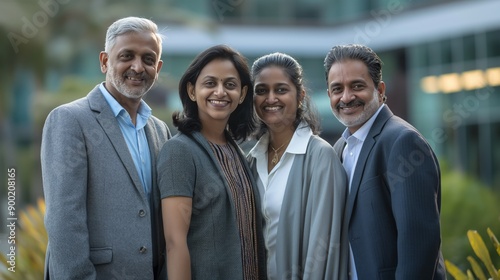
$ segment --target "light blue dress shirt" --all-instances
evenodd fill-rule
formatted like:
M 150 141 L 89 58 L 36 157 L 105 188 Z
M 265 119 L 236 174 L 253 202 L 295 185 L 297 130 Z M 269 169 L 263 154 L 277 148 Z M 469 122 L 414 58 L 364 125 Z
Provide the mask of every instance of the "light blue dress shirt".
M 149 201 L 151 197 L 152 181 L 152 167 L 149 147 L 145 131 L 145 127 L 149 118 L 151 115 L 151 109 L 145 102 L 141 100 L 136 119 L 136 125 L 133 124 L 130 116 L 126 110 L 121 106 L 107 90 L 102 82 L 99 87 L 117 120 L 133 160 L 145 192 Z

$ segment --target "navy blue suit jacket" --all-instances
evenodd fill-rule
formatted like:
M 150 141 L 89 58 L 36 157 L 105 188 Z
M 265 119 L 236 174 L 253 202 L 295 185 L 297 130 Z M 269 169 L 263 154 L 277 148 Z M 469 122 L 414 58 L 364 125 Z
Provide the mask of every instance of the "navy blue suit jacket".
M 440 219 L 441 190 L 439 165 L 436 157 L 428 143 L 414 127 L 392 113 L 388 107 L 384 106 L 377 117 L 364 142 L 354 171 L 351 188 L 346 205 L 345 220 L 354 257 L 359 280 L 393 279 L 416 280 L 446 279 L 443 259 L 441 254 Z M 334 146 L 340 158 L 346 142 L 341 138 Z

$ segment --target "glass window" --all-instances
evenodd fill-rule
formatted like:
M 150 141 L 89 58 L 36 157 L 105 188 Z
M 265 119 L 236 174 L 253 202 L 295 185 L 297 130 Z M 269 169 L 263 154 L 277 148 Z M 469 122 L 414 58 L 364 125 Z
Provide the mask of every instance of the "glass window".
M 471 35 L 463 37 L 463 55 L 464 61 L 468 61 L 475 60 L 476 58 L 476 44 L 475 35 Z
M 480 157 L 479 146 L 479 138 L 478 140 L 479 132 L 479 128 L 477 124 L 469 125 L 465 126 L 466 132 L 466 141 L 465 146 L 467 147 L 466 152 L 467 153 L 466 162 L 467 170 L 478 177 L 479 177 L 480 173 L 479 166 L 480 162 L 479 155 Z
M 415 67 L 425 67 L 429 66 L 429 53 L 428 44 L 421 44 L 411 48 L 411 65 Z
M 496 31 L 491 31 L 486 33 L 486 39 L 487 57 L 490 58 L 495 57 L 499 57 L 500 55 L 500 30 L 494 30 Z
M 441 63 L 444 64 L 451 64 L 453 61 L 452 49 L 452 45 L 451 40 L 448 39 L 446 40 L 441 41 L 440 51 L 441 57 Z

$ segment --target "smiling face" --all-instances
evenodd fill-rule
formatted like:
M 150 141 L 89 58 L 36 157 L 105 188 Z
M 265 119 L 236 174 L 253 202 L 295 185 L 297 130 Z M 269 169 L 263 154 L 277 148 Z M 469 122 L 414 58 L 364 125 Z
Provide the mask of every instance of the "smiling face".
M 332 111 L 338 120 L 347 127 L 351 133 L 357 131 L 378 109 L 383 103 L 383 97 L 385 93 L 385 83 L 381 81 L 377 88 L 369 74 L 367 66 L 361 61 L 348 59 L 333 64 L 328 73 L 328 94 Z
M 190 82 L 187 86 L 189 98 L 197 103 L 199 116 L 201 122 L 204 129 L 212 127 L 214 125 L 226 125 L 230 115 L 244 99 L 247 91 L 246 86 L 242 88 L 242 84 L 237 70 L 230 60 L 222 59 L 215 59 L 208 63 L 201 71 L 194 86 Z
M 274 127 L 289 127 L 294 130 L 293 126 L 296 117 L 298 105 L 298 100 L 297 90 L 294 84 L 281 68 L 276 66 L 272 66 L 265 68 L 255 77 L 254 86 L 254 103 L 256 112 L 260 120 L 262 120 L 271 130 Z
M 158 40 L 153 33 L 146 33 L 130 32 L 116 37 L 115 43 L 109 52 L 101 52 L 100 57 L 101 67 L 101 71 L 106 74 L 106 87 L 111 94 L 118 100 L 124 97 L 131 99 L 140 99 L 148 92 L 156 80 L 162 65 L 160 58 L 160 46 Z

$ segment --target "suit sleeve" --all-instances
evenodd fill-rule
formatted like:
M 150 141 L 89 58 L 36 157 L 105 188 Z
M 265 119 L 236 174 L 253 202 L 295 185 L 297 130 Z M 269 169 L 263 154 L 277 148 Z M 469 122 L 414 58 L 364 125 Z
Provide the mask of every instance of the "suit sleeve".
M 391 173 L 388 179 L 391 197 L 393 212 L 398 234 L 397 247 L 398 261 L 397 259 L 396 279 L 433 279 L 433 274 L 438 261 L 441 241 L 440 236 L 440 173 L 437 159 L 428 144 L 418 133 L 411 131 L 400 135 L 393 145 L 388 163 L 388 169 Z
M 43 131 L 41 149 L 41 162 L 44 193 L 46 204 L 45 226 L 48 233 L 49 241 L 47 252 L 48 256 L 46 265 L 51 279 L 95 279 L 96 275 L 95 269 L 89 257 L 89 242 L 87 222 L 87 179 L 88 173 L 86 145 L 81 127 L 74 115 L 66 107 L 60 107 L 51 112 L 47 118 Z

